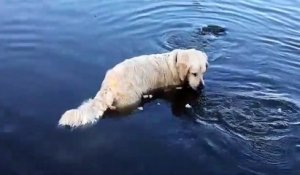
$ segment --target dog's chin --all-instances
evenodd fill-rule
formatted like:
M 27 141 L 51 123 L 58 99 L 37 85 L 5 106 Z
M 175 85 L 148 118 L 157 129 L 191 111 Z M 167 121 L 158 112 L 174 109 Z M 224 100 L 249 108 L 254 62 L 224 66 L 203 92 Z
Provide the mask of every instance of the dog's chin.
M 196 91 L 198 88 L 197 86 L 189 86 L 190 88 Z
M 189 84 L 189 87 L 194 90 L 195 90 L 195 91 L 204 89 L 204 86 L 201 82 L 199 85 L 193 86 Z

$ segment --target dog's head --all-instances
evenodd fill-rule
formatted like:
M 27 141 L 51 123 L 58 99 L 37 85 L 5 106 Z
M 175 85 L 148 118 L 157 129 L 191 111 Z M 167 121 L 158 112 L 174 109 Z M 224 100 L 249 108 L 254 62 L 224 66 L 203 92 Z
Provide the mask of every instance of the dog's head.
M 177 50 L 176 59 L 175 57 L 176 63 L 176 67 L 179 77 L 182 82 L 188 82 L 189 86 L 193 89 L 195 90 L 200 86 L 204 87 L 203 86 L 205 85 L 203 77 L 208 67 L 208 60 L 207 55 L 203 52 L 193 49 L 190 49 L 186 50 Z

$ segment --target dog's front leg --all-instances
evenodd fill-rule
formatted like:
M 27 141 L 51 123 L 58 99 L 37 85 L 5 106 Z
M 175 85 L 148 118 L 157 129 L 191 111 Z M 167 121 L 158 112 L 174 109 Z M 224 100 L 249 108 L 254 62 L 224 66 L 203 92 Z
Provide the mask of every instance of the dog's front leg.
M 108 105 L 108 108 L 111 110 L 116 110 L 117 108 L 117 107 L 112 105 Z

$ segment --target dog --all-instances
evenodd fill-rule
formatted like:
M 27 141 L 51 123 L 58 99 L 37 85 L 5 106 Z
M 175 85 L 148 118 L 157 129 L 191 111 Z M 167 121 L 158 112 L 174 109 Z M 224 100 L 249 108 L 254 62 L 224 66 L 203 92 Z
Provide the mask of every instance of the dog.
M 143 95 L 157 89 L 162 89 L 166 88 L 182 86 L 186 84 L 196 91 L 199 86 L 203 86 L 205 85 L 203 76 L 208 67 L 208 57 L 204 52 L 194 49 L 176 49 L 170 52 L 159 54 L 144 55 L 125 60 L 109 70 L 107 72 L 99 90 L 95 97 L 84 102 L 76 109 L 72 109 L 65 112 L 60 119 L 58 125 L 61 126 L 77 127 L 96 123 L 103 115 L 106 110 L 120 110 L 129 106 L 137 104 L 140 102 Z

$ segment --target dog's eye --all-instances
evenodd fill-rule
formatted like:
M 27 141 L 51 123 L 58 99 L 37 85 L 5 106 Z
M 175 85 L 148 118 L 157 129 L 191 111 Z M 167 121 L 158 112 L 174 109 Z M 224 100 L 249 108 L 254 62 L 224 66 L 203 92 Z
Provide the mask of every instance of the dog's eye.
M 197 73 L 192 73 L 192 75 L 196 77 L 197 75 Z

